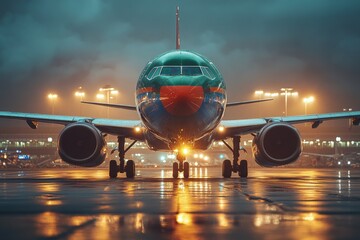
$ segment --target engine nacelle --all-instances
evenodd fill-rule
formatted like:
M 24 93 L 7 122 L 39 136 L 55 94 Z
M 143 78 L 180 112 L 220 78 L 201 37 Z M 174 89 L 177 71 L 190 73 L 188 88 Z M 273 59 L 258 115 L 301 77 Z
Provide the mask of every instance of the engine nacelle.
M 106 143 L 100 131 L 93 125 L 89 123 L 82 122 L 78 122 L 67 125 L 61 132 L 59 136 L 58 145 L 58 152 L 61 158 L 67 163 L 79 166 L 92 167 L 97 166 L 104 162 L 106 155 Z
M 296 128 L 288 124 L 284 123 L 272 123 L 265 126 L 261 129 L 259 133 L 254 139 L 252 148 L 255 159 L 258 164 L 262 166 L 269 167 L 285 165 L 293 162 L 297 160 L 300 154 L 302 149 L 301 144 L 301 139 L 299 134 Z

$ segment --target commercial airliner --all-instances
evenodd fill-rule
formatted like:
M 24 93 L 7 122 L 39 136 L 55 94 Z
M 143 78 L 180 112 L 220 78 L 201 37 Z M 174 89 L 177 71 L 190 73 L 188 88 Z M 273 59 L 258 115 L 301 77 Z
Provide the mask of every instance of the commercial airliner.
M 133 178 L 135 174 L 135 161 L 125 159 L 126 152 L 138 141 L 145 142 L 151 150 L 170 151 L 176 153 L 178 162 L 173 162 L 173 177 L 178 178 L 179 172 L 183 172 L 183 178 L 189 178 L 189 164 L 186 160 L 186 156 L 189 150 L 194 149 L 206 150 L 215 141 L 223 141 L 233 154 L 232 161 L 228 159 L 222 162 L 222 176 L 229 179 L 233 173 L 237 173 L 241 177 L 248 177 L 247 160 L 239 160 L 241 147 L 240 142 L 241 135 L 250 134 L 254 135 L 253 146 L 254 158 L 259 165 L 269 167 L 285 165 L 296 161 L 301 153 L 301 139 L 298 131 L 292 124 L 311 122 L 313 129 L 317 127 L 325 120 L 351 118 L 353 125 L 360 125 L 360 111 L 298 116 L 275 117 L 235 120 L 222 120 L 227 107 L 270 100 L 269 99 L 228 103 L 225 83 L 221 74 L 214 64 L 203 56 L 191 51 L 180 50 L 179 17 L 179 8 L 176 10 L 176 49 L 165 53 L 148 62 L 140 75 L 136 88 L 136 106 L 90 102 L 85 103 L 130 110 L 137 111 L 140 116 L 140 120 L 125 120 L 53 115 L 30 113 L 8 112 L 0 112 L 0 117 L 25 120 L 31 128 L 36 129 L 39 122 L 65 125 L 58 138 L 58 152 L 63 161 L 77 166 L 92 167 L 102 164 L 106 156 L 106 145 L 105 138 L 107 134 L 116 135 L 118 139 L 119 164 L 116 160 L 111 160 L 109 166 L 109 178 L 116 178 L 119 173 L 125 173 L 127 178 Z M 134 141 L 125 149 L 125 139 Z M 232 146 L 224 140 L 232 138 Z

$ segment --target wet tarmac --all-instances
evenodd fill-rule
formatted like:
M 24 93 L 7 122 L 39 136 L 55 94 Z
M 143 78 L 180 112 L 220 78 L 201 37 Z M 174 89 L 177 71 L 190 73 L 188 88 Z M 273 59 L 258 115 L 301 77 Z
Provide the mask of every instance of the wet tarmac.
M 122 177 L 110 180 L 106 169 L 53 169 L 31 170 L 0 170 L 0 239 L 184 239 L 358 239 L 360 232 L 360 169 L 297 169 L 285 168 L 267 169 L 261 168 L 249 169 L 249 179 L 242 179 L 235 177 L 228 179 L 221 178 L 220 168 L 199 168 L 191 168 L 190 179 L 171 179 L 171 169 L 137 169 L 137 178 L 130 180 Z

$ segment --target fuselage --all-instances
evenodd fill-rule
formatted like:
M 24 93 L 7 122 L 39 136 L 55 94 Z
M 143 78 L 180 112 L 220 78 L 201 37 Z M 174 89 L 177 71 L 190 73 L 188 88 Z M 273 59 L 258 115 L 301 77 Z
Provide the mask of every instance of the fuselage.
M 152 139 L 164 143 L 163 146 L 148 146 L 152 149 L 169 149 L 173 150 L 182 144 L 192 145 L 192 147 L 206 149 L 211 142 L 211 135 L 214 130 L 219 124 L 223 116 L 225 109 L 227 100 L 225 84 L 221 75 L 213 63 L 197 53 L 187 51 L 175 50 L 161 55 L 148 63 L 142 72 L 139 78 L 136 89 L 136 102 L 138 112 L 147 130 L 148 141 L 148 145 Z

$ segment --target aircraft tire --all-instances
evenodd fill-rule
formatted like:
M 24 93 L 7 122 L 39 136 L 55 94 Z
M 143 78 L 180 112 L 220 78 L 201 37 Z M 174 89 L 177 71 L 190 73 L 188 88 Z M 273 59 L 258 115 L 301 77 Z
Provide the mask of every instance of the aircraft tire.
M 173 165 L 173 178 L 176 179 L 178 178 L 178 174 L 179 166 L 177 162 L 174 162 Z
M 126 177 L 129 178 L 134 178 L 135 176 L 135 162 L 132 160 L 128 160 L 126 164 L 125 170 L 126 172 Z
M 230 178 L 232 173 L 232 168 L 231 161 L 227 159 L 223 161 L 222 166 L 222 176 L 225 178 Z
M 190 167 L 189 162 L 184 162 L 184 177 L 185 179 L 189 178 L 189 169 Z
M 117 160 L 111 160 L 109 164 L 109 177 L 112 178 L 112 179 L 117 177 L 118 171 L 118 167 L 116 161 Z
M 241 160 L 240 163 L 239 171 L 238 173 L 241 178 L 247 178 L 248 174 L 248 167 L 247 160 Z

